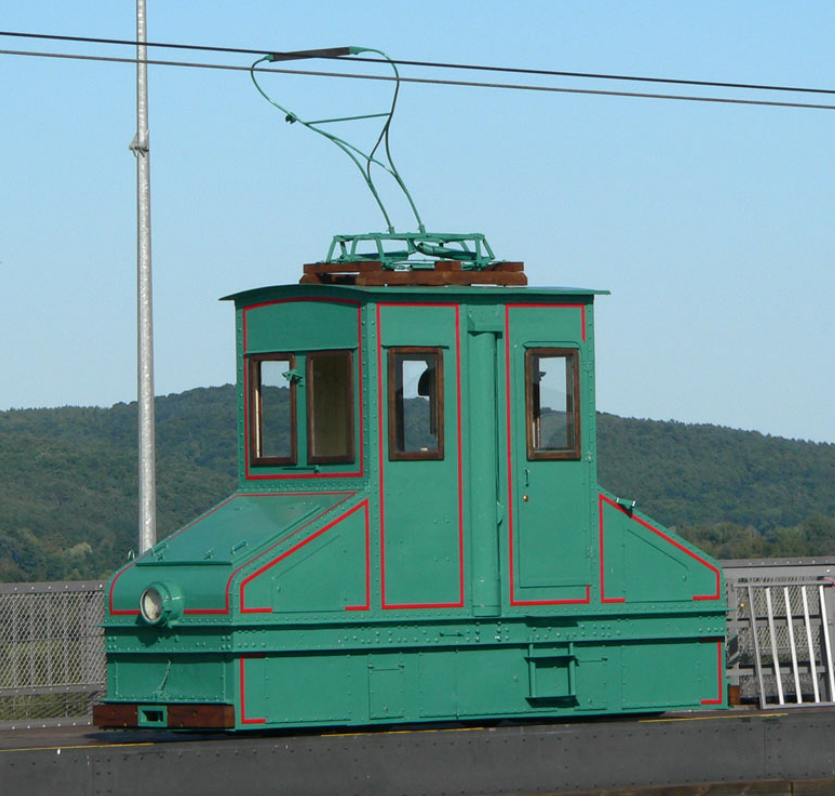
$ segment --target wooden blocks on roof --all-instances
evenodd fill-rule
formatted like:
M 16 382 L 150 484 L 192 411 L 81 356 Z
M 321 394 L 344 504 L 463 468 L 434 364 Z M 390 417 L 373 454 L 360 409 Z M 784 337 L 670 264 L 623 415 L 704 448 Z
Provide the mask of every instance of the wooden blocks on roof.
M 304 274 L 300 280 L 300 284 L 329 284 L 367 287 L 390 286 L 465 286 L 478 285 L 523 286 L 528 285 L 523 262 L 495 262 L 482 269 L 463 269 L 465 264 L 457 260 L 440 260 L 434 263 L 434 268 L 420 268 L 409 270 L 384 269 L 381 261 L 360 261 L 344 263 L 316 263 L 304 265 Z

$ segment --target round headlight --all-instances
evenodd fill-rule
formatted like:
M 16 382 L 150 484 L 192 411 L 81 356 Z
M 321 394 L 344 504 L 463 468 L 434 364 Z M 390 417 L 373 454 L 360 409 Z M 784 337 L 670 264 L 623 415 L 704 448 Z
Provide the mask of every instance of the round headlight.
M 158 582 L 147 586 L 140 597 L 140 613 L 145 622 L 152 625 L 161 625 L 182 615 L 183 603 L 181 591 L 175 584 L 168 582 L 164 583 Z
M 148 623 L 155 624 L 159 622 L 163 615 L 164 608 L 163 603 L 163 597 L 157 588 L 153 587 L 148 587 L 142 594 L 140 601 L 140 608 L 142 616 Z

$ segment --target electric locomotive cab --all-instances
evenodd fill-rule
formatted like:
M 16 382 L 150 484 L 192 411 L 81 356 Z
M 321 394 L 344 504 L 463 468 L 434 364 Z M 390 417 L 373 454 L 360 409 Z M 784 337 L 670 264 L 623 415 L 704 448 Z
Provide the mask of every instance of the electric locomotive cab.
M 119 571 L 109 580 L 106 619 L 108 691 L 94 718 L 102 726 L 222 727 L 228 729 L 594 715 L 725 706 L 724 670 L 725 590 L 717 562 L 597 484 L 594 390 L 594 290 L 525 287 L 520 263 L 487 270 L 465 270 L 460 263 L 404 273 L 364 263 L 346 275 L 328 264 L 307 267 L 304 284 L 257 289 L 234 296 L 237 329 L 239 489 L 229 498 Z

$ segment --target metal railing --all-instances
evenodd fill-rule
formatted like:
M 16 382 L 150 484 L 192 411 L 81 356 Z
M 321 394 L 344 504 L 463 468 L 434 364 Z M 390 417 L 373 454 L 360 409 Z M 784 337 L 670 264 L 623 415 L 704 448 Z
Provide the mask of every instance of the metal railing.
M 89 724 L 93 703 L 105 695 L 105 667 L 103 630 L 104 582 L 0 583 L 0 728 L 13 728 L 83 724 Z
M 757 701 L 762 708 L 796 705 L 832 704 L 835 697 L 833 678 L 833 634 L 834 624 L 833 577 L 835 573 L 835 558 L 721 561 L 728 588 L 727 670 L 731 684 L 738 685 L 743 701 Z

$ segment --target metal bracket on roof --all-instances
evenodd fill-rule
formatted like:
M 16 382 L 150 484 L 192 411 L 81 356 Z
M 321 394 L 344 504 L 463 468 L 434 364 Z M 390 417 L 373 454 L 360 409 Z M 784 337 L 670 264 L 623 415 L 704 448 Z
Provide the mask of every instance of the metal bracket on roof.
M 385 270 L 417 270 L 433 268 L 435 260 L 453 260 L 461 262 L 463 270 L 482 270 L 495 261 L 495 255 L 484 235 L 479 233 L 462 234 L 417 232 L 413 233 L 371 233 L 352 235 L 338 235 L 333 238 L 325 262 L 333 263 L 381 262 Z

